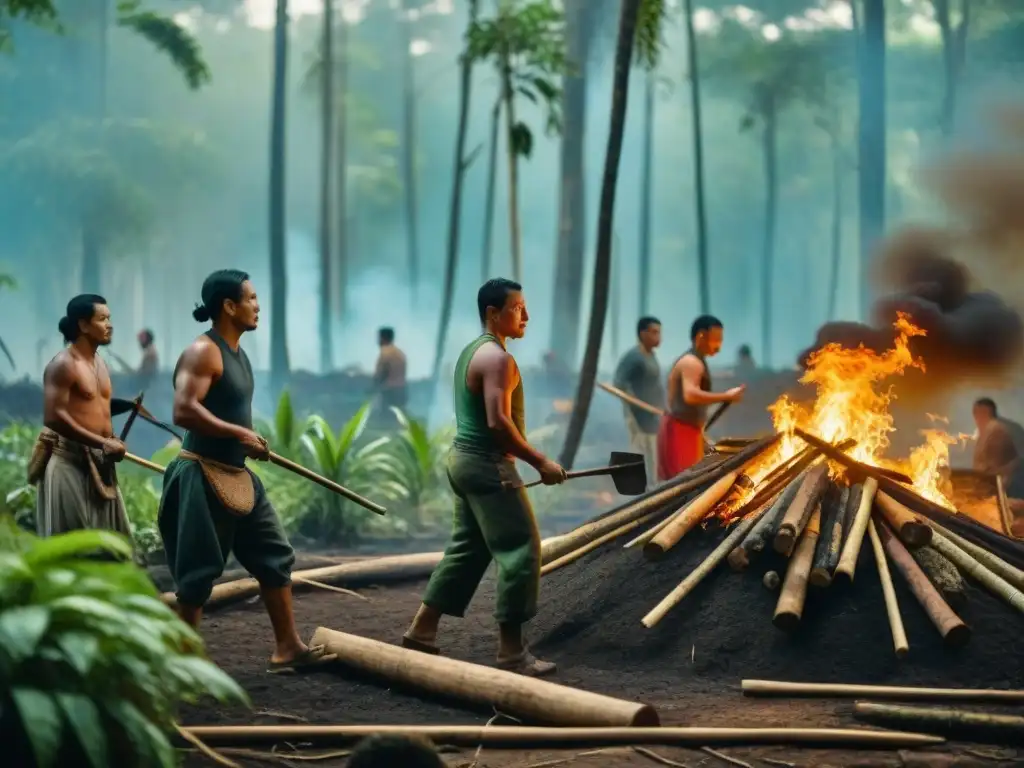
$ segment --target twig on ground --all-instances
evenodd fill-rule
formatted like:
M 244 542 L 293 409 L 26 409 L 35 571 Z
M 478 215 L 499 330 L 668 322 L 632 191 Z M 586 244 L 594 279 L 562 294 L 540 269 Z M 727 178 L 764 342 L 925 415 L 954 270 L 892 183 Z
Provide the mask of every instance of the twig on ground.
M 788 761 L 776 759 L 762 757 L 758 759 L 771 765 L 775 765 L 780 766 L 783 768 L 796 768 L 796 764 Z
M 241 765 L 219 754 L 191 733 L 175 723 L 174 726 L 177 732 L 182 738 L 205 756 L 219 765 L 229 768 L 242 768 Z
M 302 722 L 308 722 L 308 719 L 304 717 L 287 713 L 274 710 L 259 710 L 254 713 L 258 716 L 274 717 L 275 718 L 291 720 Z
M 494 709 L 494 715 L 485 724 L 485 728 L 495 724 L 498 720 L 506 719 L 521 725 L 521 721 L 500 712 Z M 475 752 L 471 763 L 467 764 L 468 768 L 477 768 L 479 764 L 479 760 L 482 753 L 484 744 L 481 742 L 478 746 Z
M 755 768 L 749 763 L 732 757 L 706 746 L 701 748 L 701 751 L 705 752 L 721 760 L 737 766 L 740 768 Z
M 688 764 L 665 757 L 648 748 L 637 746 L 633 746 L 631 750 L 638 754 L 662 765 L 668 766 L 671 768 L 689 768 Z
M 355 597 L 365 601 L 369 601 L 368 597 L 351 590 L 327 584 L 302 577 L 293 577 L 294 580 L 328 591 L 330 591 Z

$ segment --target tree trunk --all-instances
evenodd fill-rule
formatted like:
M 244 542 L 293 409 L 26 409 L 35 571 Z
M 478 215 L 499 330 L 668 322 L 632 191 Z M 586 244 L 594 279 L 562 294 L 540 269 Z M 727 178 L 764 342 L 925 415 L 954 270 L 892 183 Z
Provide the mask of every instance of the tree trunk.
M 649 313 L 650 295 L 650 277 L 651 255 L 650 246 L 652 210 L 651 212 L 653 136 L 656 81 L 655 72 L 649 72 L 646 77 L 644 107 L 644 131 L 640 199 L 640 234 L 638 268 L 638 309 L 641 316 Z
M 468 56 L 464 55 L 460 59 L 460 79 L 459 112 L 454 158 L 453 179 L 450 202 L 447 251 L 439 328 L 431 374 L 435 392 L 439 381 L 442 362 L 450 324 L 456 273 L 458 264 L 463 183 L 466 166 L 465 150 L 468 128 L 468 118 L 471 104 L 472 62 Z M 472 29 L 477 21 L 479 9 L 479 0 L 470 0 L 468 29 Z M 488 256 L 486 250 L 482 256 L 485 263 Z M 496 130 L 497 122 L 496 118 L 494 124 Z M 492 144 L 492 157 L 494 152 Z
M 831 258 L 827 299 L 827 313 L 826 320 L 831 322 L 836 319 L 839 285 L 839 274 L 841 265 L 843 201 L 842 196 L 842 176 L 844 168 L 840 136 L 837 128 L 830 136 L 832 145 L 833 165 L 833 204 L 831 228 Z
M 410 49 L 412 20 L 409 14 L 408 3 L 404 0 L 402 4 L 403 66 L 403 91 L 402 172 L 405 202 L 406 238 L 410 295 L 414 305 L 418 296 L 420 263 L 418 233 L 418 216 L 416 158 L 416 124 L 413 61 Z
M 886 175 L 886 90 L 885 80 L 886 66 L 886 17 L 884 0 L 864 0 L 862 23 L 863 35 L 860 58 L 859 97 L 860 124 L 859 129 L 859 184 L 861 275 L 860 306 L 862 319 L 869 319 L 872 299 L 868 276 L 870 261 L 874 249 L 883 232 L 885 223 Z
M 641 0 L 622 0 L 616 51 L 609 133 L 600 201 L 591 311 L 587 341 L 574 406 L 560 458 L 561 464 L 567 469 L 571 469 L 579 447 L 587 418 L 596 378 L 607 312 L 616 187 L 622 147 L 627 108 L 630 68 L 633 56 L 634 39 Z
M 518 191 L 518 154 L 517 147 L 513 139 L 513 132 L 515 127 L 514 94 L 510 65 L 506 57 L 502 70 L 502 86 L 506 123 L 506 149 L 509 169 L 508 182 L 509 229 L 511 253 L 512 280 L 518 282 L 522 281 L 522 262 Z
M 269 221 L 271 316 L 270 363 L 272 395 L 276 396 L 285 386 L 289 373 L 289 358 L 287 344 L 287 276 L 286 258 L 285 120 L 287 81 L 286 75 L 288 47 L 288 0 L 277 0 L 274 39 L 274 62 L 270 156 Z
M 951 9 L 951 0 L 934 0 L 934 8 L 942 39 L 943 49 L 944 86 L 941 117 L 942 132 L 945 137 L 951 136 L 954 130 L 959 86 L 966 55 L 966 42 L 970 19 L 969 8 L 969 0 L 962 0 L 959 23 L 953 24 Z
M 702 314 L 710 313 L 710 288 L 707 228 L 702 130 L 702 115 L 697 45 L 694 23 L 694 12 L 692 0 L 686 0 L 687 55 L 690 80 L 694 169 L 698 266 L 698 281 L 700 292 L 700 305 Z
M 586 220 L 585 201 L 585 138 L 588 53 L 595 11 L 587 5 L 593 0 L 565 0 L 567 56 L 573 67 L 572 71 L 564 76 L 562 99 L 563 125 L 560 166 L 561 181 L 558 242 L 553 299 L 553 313 L 549 349 L 568 366 L 574 367 L 578 356 L 583 272 L 585 267 Z
M 481 259 L 481 284 L 492 277 L 491 272 L 493 261 L 493 236 L 495 205 L 497 162 L 499 134 L 499 127 L 501 114 L 502 98 L 498 97 L 492 111 L 490 143 L 486 184 L 484 220 L 483 245 Z
M 765 193 L 764 228 L 763 237 L 763 266 L 761 307 L 762 313 L 762 365 L 767 368 L 771 367 L 773 360 L 772 340 L 773 304 L 773 292 L 776 228 L 777 224 L 777 192 L 778 188 L 777 167 L 777 114 L 773 95 L 769 94 L 765 104 L 762 154 L 764 163 Z
M 333 280 L 332 225 L 334 216 L 332 188 L 333 172 L 333 151 L 335 140 L 333 121 L 335 108 L 334 99 L 334 57 L 333 53 L 334 23 L 333 0 L 325 0 L 322 24 L 322 56 L 323 64 L 321 88 L 321 121 L 320 202 L 319 240 L 320 254 L 319 319 L 320 367 L 322 373 L 328 373 L 333 367 Z
M 337 133 L 336 218 L 337 233 L 336 238 L 336 256 L 337 273 L 333 309 L 339 321 L 343 320 L 347 306 L 346 292 L 350 247 L 353 242 L 352 229 L 353 217 L 349 215 L 347 200 L 347 148 L 348 55 L 348 25 L 342 15 L 337 28 L 337 49 L 336 95 L 338 112 L 336 129 Z
M 610 342 L 612 358 L 616 360 L 619 358 L 620 343 L 621 303 L 621 260 L 622 256 L 621 245 L 618 235 L 614 235 L 613 240 L 612 266 L 611 270 L 610 323 Z

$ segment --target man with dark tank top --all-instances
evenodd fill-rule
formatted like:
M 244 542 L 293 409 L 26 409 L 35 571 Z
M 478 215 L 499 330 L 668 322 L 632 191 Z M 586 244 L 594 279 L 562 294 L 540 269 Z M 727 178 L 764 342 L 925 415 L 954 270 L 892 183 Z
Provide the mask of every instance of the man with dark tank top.
M 562 467 L 533 448 L 525 439 L 523 383 L 514 358 L 506 350 L 506 340 L 522 338 L 529 318 L 520 284 L 504 279 L 491 279 L 478 291 L 477 304 L 484 333 L 463 349 L 454 371 L 454 398 L 457 432 L 446 468 L 455 499 L 452 540 L 429 582 L 420 609 L 401 641 L 405 647 L 432 654 L 440 653 L 435 640 L 442 615 L 462 617 L 492 559 L 497 563 L 497 602 L 495 617 L 499 626 L 498 667 L 526 675 L 539 676 L 555 672 L 555 664 L 537 659 L 526 649 L 522 626 L 536 615 L 540 576 L 540 538 L 533 511 L 514 462 L 517 458 L 537 468 L 545 485 L 561 484 L 567 477 Z
M 710 404 L 739 401 L 742 397 L 745 386 L 734 387 L 723 393 L 712 392 L 712 382 L 705 359 L 718 353 L 722 346 L 723 328 L 721 321 L 708 314 L 697 318 L 691 326 L 691 348 L 673 363 L 668 379 L 666 413 L 662 416 L 658 436 L 658 480 L 668 480 L 699 461 L 705 453 L 703 429 L 707 419 L 707 408 Z
M 292 610 L 291 571 L 295 556 L 261 482 L 245 465 L 246 458 L 267 459 L 269 444 L 252 429 L 253 372 L 247 356 L 239 345 L 242 334 L 257 329 L 259 310 L 258 298 L 246 273 L 238 270 L 218 270 L 204 280 L 201 303 L 192 314 L 198 322 L 212 321 L 211 329 L 197 338 L 179 359 L 174 370 L 174 423 L 187 429 L 181 451 L 165 470 L 159 513 L 159 526 L 170 570 L 176 584 L 179 616 L 194 628 L 199 626 L 202 610 L 231 553 L 258 582 L 273 628 L 276 646 L 269 663 L 268 672 L 293 672 L 335 659 L 321 647 L 308 648 L 299 637 Z

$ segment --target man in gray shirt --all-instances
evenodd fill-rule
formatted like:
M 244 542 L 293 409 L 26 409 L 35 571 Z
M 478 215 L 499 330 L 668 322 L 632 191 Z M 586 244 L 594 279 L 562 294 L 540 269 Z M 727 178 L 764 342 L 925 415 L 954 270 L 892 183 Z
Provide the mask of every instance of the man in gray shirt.
M 654 352 L 661 342 L 661 323 L 656 317 L 644 316 L 638 322 L 637 329 L 638 343 L 621 358 L 614 377 L 614 386 L 661 410 L 665 407 L 665 395 L 660 373 L 660 367 Z M 655 485 L 657 468 L 657 438 L 660 416 L 647 410 L 629 405 L 624 407 L 626 424 L 632 451 L 644 455 L 649 487 Z

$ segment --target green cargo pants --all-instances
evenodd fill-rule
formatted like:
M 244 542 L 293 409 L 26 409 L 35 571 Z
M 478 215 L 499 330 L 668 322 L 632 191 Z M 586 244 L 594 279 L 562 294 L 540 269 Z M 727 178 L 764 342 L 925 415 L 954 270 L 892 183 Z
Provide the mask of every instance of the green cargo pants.
M 424 604 L 447 615 L 463 616 L 492 559 L 496 562 L 498 572 L 496 618 L 499 623 L 522 624 L 536 616 L 541 566 L 540 537 L 531 505 L 512 459 L 484 456 L 453 448 L 448 457 L 448 477 L 455 496 L 452 539 L 430 580 L 423 599 Z

